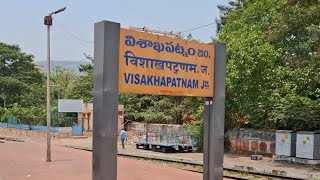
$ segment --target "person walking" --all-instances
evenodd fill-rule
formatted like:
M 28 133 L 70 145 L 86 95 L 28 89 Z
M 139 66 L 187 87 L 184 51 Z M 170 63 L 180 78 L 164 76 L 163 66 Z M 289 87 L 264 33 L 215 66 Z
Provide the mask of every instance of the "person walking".
M 123 128 L 120 133 L 122 148 L 123 149 L 125 149 L 125 142 L 127 139 L 127 137 L 126 132 Z

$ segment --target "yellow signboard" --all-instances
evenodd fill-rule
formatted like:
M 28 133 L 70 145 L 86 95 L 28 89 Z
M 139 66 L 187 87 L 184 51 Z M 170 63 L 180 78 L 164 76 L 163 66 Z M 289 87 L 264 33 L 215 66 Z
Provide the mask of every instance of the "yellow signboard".
M 119 70 L 119 89 L 120 93 L 127 93 L 150 94 L 183 96 L 213 97 L 214 73 L 214 45 L 195 42 L 178 39 L 142 32 L 125 29 L 120 29 Z

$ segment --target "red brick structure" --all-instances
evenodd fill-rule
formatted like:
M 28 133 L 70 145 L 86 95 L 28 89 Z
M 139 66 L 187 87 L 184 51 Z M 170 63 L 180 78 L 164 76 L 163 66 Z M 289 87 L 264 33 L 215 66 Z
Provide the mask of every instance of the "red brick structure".
M 258 130 L 250 129 L 234 129 L 227 132 L 227 135 L 230 140 L 230 144 L 231 144 L 230 150 L 233 152 L 255 152 L 266 154 L 274 154 L 275 152 L 275 131 Z

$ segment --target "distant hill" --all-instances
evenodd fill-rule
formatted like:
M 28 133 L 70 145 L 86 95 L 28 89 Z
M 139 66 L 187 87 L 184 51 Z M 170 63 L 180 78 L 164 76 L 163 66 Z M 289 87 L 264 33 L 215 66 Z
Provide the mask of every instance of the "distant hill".
M 53 68 L 59 66 L 70 69 L 73 69 L 75 72 L 80 74 L 79 69 L 80 64 L 91 64 L 91 62 L 89 61 L 51 61 L 51 68 Z M 46 73 L 47 71 L 47 62 L 45 61 L 38 61 L 40 62 L 36 62 L 34 63 L 41 67 L 39 68 L 44 72 Z

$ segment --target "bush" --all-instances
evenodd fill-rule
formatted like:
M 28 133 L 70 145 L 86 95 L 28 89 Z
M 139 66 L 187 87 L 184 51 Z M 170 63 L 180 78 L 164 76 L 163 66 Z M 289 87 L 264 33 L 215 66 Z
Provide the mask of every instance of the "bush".
M 320 130 L 320 100 L 312 100 L 308 98 L 290 95 L 280 99 L 275 105 L 274 109 L 270 113 L 270 117 L 271 121 L 275 124 L 276 129 L 290 130 L 294 130 L 301 131 L 299 130 L 308 131 Z
M 200 106 L 199 106 L 197 111 L 196 113 L 196 117 L 197 121 L 193 122 L 190 123 L 186 125 L 186 127 L 188 134 L 196 138 L 197 142 L 197 146 L 199 151 L 202 151 L 203 149 L 203 142 L 204 136 L 203 138 L 204 132 L 204 119 L 203 121 L 204 106 L 202 105 Z

